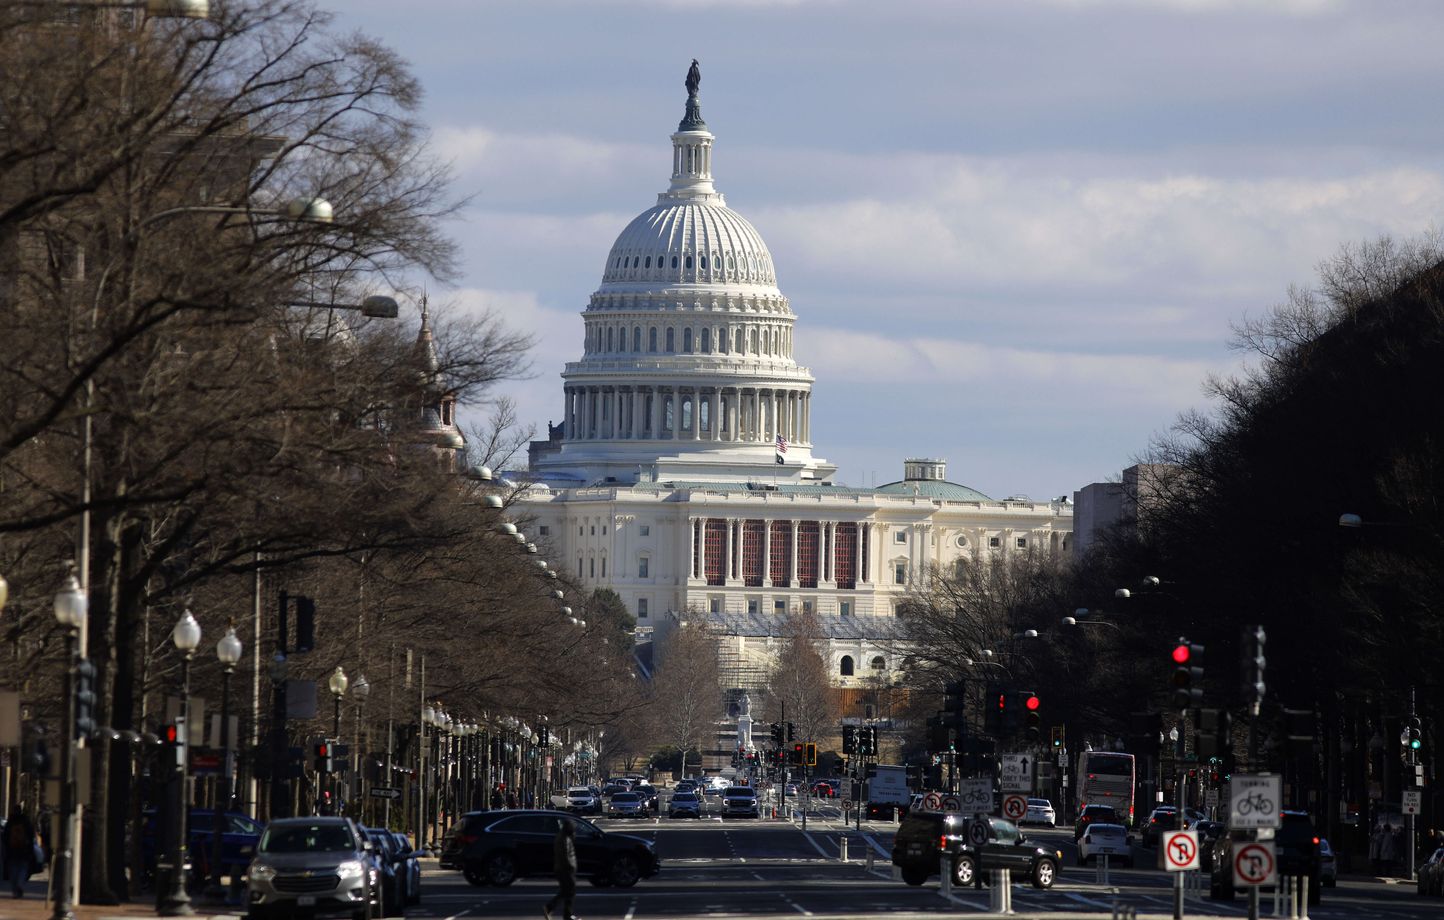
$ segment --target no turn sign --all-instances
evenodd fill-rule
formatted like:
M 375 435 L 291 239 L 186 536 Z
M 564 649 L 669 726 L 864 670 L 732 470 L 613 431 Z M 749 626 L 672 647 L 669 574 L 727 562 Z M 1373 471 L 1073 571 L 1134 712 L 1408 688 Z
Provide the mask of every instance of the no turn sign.
M 1009 794 L 1005 796 L 1002 803 L 1002 816 L 1014 822 L 1020 821 L 1026 813 L 1027 809 L 1026 796 Z
M 970 842 L 976 846 L 982 846 L 986 844 L 990 835 L 990 829 L 988 821 L 982 818 L 971 821 L 968 827 L 968 837 Z
M 1235 884 L 1241 886 L 1263 886 L 1275 882 L 1276 866 L 1276 857 L 1273 842 L 1269 842 L 1248 842 L 1239 847 L 1233 858 L 1233 872 Z
M 1200 865 L 1197 835 L 1195 831 L 1183 830 L 1173 830 L 1164 833 L 1163 840 L 1164 868 L 1169 871 L 1185 871 L 1198 869 Z

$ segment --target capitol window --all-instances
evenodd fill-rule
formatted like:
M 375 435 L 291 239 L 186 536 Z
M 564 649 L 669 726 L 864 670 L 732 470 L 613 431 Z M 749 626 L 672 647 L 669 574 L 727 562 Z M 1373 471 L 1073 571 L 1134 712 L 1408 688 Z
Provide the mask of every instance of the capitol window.
M 693 340 L 692 331 L 689 327 L 683 330 L 683 353 L 692 353 L 693 349 Z
M 1000 537 L 994 536 L 989 538 L 989 544 L 990 548 L 1000 548 L 1001 544 Z
M 905 584 L 907 580 L 907 563 L 900 561 L 895 563 L 894 568 L 894 580 L 896 584 Z
M 643 267 L 649 269 L 650 269 L 651 265 L 651 257 L 649 256 L 644 259 L 644 263 Z
M 648 600 L 644 598 L 638 600 L 637 605 L 637 615 L 639 619 L 648 617 Z
M 710 329 L 704 327 L 701 331 L 701 351 L 704 353 L 711 353 L 711 340 Z
M 898 530 L 894 532 L 894 542 L 898 544 L 905 544 L 907 541 L 907 533 L 903 530 Z
M 684 267 L 687 269 L 691 269 L 693 266 L 693 259 L 691 255 L 685 256 L 685 262 Z
M 645 537 L 650 535 L 650 529 L 649 525 L 639 525 L 639 535 Z
M 641 352 L 641 331 L 640 327 L 634 327 L 633 334 L 633 346 L 632 350 L 635 352 Z
M 643 555 L 638 558 L 638 578 L 643 579 L 649 578 L 649 556 Z
M 678 266 L 678 258 L 674 255 L 671 259 L 671 268 L 675 270 Z
M 708 260 L 706 255 L 700 257 L 700 269 L 705 271 L 708 267 Z
M 885 670 L 885 659 L 881 656 L 876 656 L 871 660 L 870 665 L 871 669 L 875 671 L 880 671 Z
M 1015 544 L 1017 548 L 1026 548 L 1027 544 L 1027 539 L 1023 537 L 1020 537 L 1015 539 Z
M 841 676 L 853 676 L 855 671 L 854 666 L 854 661 L 852 657 L 845 655 L 840 662 L 839 672 Z

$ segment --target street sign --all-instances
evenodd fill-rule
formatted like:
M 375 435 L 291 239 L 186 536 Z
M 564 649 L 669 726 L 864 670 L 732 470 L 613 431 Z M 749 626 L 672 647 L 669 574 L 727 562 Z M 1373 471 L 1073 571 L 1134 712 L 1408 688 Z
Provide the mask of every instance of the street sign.
M 952 795 L 943 796 L 942 803 L 942 807 L 944 811 L 951 812 L 957 812 L 961 810 L 961 803 L 959 797 Z
M 936 792 L 928 792 L 923 799 L 923 809 L 929 811 L 937 811 L 941 810 L 942 804 L 942 796 Z
M 1421 790 L 1404 790 L 1402 794 L 1402 813 L 1406 815 L 1418 815 L 1421 810 Z
M 1233 857 L 1233 872 L 1235 884 L 1239 886 L 1264 886 L 1274 882 L 1277 867 L 1274 847 L 1273 843 L 1253 842 L 1241 842 Z
M 990 835 L 990 827 L 987 819 L 975 819 L 969 823 L 967 832 L 969 841 L 976 846 L 982 846 L 986 844 Z
M 1002 754 L 1001 759 L 1002 772 L 1001 779 L 1001 789 L 1005 792 L 1031 792 L 1033 787 L 1033 778 L 1034 758 L 1027 754 Z
M 1002 816 L 1014 822 L 1020 821 L 1026 813 L 1027 807 L 1026 797 L 1022 795 L 1012 794 L 1004 796 L 1002 803 Z
M 992 780 L 988 778 L 969 778 L 960 780 L 958 794 L 959 806 L 958 810 L 970 813 L 988 813 L 992 811 L 994 798 Z
M 1164 831 L 1162 850 L 1164 854 L 1164 868 L 1169 871 L 1186 871 L 1200 868 L 1197 832 L 1188 830 Z
M 1205 790 L 1205 807 L 1212 808 L 1219 806 L 1219 790 L 1215 788 Z
M 389 799 L 393 800 L 401 798 L 402 793 L 399 788 L 391 787 L 372 787 L 369 793 L 371 797 L 382 799 Z
M 1228 827 L 1235 830 L 1265 828 L 1279 828 L 1281 824 L 1279 803 L 1282 799 L 1282 786 L 1281 777 L 1277 775 L 1233 775 L 1231 782 Z

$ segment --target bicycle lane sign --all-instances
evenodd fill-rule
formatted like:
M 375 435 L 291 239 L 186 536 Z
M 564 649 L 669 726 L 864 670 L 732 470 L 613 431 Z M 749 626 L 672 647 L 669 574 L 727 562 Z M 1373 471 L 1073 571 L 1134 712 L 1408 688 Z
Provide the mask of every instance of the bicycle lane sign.
M 1278 829 L 1281 825 L 1280 811 L 1281 807 L 1282 777 L 1278 775 L 1235 775 L 1231 777 L 1228 827 L 1235 830 L 1245 830 L 1265 828 Z

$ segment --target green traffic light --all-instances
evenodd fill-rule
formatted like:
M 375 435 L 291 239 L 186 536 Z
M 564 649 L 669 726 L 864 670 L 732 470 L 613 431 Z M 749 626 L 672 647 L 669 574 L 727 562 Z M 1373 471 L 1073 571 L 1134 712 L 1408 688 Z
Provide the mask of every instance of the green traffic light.
M 1422 745 L 1420 739 L 1415 738 L 1410 740 L 1409 745 L 1410 749 L 1416 750 L 1420 749 Z

